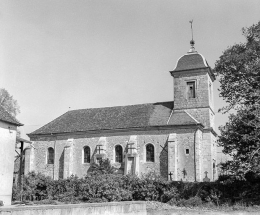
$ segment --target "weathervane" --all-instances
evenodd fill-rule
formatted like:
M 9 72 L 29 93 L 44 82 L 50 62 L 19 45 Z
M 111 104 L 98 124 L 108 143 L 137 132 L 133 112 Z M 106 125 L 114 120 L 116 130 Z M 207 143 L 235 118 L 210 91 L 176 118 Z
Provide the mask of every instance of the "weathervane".
M 191 23 L 191 28 L 192 40 L 190 41 L 191 49 L 190 48 L 189 52 L 194 52 L 195 51 L 194 44 L 195 46 L 195 41 L 193 39 L 193 30 L 192 23 L 193 25 L 193 20 L 189 21 L 190 25 Z

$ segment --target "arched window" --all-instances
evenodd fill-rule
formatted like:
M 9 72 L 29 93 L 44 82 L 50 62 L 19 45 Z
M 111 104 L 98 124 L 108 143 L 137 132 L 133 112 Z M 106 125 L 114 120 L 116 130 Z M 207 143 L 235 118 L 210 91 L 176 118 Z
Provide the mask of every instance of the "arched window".
M 117 145 L 115 148 L 115 161 L 119 163 L 122 163 L 123 161 L 123 149 L 121 145 Z
M 90 147 L 89 146 L 85 146 L 83 152 L 83 158 L 84 158 L 83 162 L 86 163 L 90 163 L 90 156 L 91 158 L 90 151 Z
M 146 161 L 149 162 L 154 162 L 154 146 L 151 144 L 147 144 L 146 147 Z
M 49 147 L 47 153 L 47 164 L 54 164 L 54 149 L 51 147 Z

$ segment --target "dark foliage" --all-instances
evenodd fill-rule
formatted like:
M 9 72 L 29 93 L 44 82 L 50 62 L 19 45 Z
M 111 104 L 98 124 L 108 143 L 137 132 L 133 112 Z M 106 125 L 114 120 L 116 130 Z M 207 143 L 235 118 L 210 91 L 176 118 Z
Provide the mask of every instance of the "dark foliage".
M 114 174 L 95 174 L 80 178 L 73 176 L 67 179 L 53 180 L 40 174 L 36 174 L 32 172 L 24 179 L 24 188 L 22 193 L 17 192 L 14 188 L 13 200 L 20 200 L 20 195 L 25 200 L 36 201 L 37 204 L 58 204 L 62 203 L 99 202 L 126 201 L 139 201 L 137 200 L 167 202 L 172 205 L 183 206 L 199 206 L 203 204 L 212 204 L 218 206 L 224 204 L 234 205 L 239 202 L 247 205 L 260 204 L 260 181 L 250 175 L 246 176 L 251 180 L 239 180 L 232 176 L 221 176 L 218 182 L 200 182 L 195 183 L 189 182 L 172 182 L 166 181 L 154 174 L 149 174 L 141 177 L 126 175 L 125 176 Z
M 245 38 L 245 42 L 228 47 L 219 58 L 215 65 L 215 71 L 220 83 L 220 96 L 226 101 L 227 105 L 221 109 L 222 113 L 225 113 L 231 110 L 235 110 L 236 114 L 231 114 L 227 123 L 219 128 L 221 133 L 218 143 L 224 148 L 223 152 L 231 156 L 232 160 L 225 163 L 221 166 L 223 170 L 244 178 L 248 171 L 252 171 L 260 176 L 260 144 L 259 140 L 260 136 L 260 90 L 259 86 L 260 78 L 260 21 L 258 23 L 247 28 L 243 28 L 242 31 Z
M 114 174 L 116 170 L 111 164 L 109 159 L 101 159 L 100 158 L 99 163 L 95 163 L 91 165 L 89 172 L 92 175 L 109 174 Z

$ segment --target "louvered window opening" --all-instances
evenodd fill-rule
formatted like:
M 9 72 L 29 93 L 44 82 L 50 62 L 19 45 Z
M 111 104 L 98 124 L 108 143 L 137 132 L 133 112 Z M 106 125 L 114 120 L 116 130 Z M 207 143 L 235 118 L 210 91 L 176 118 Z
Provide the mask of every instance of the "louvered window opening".
M 187 87 L 188 89 L 187 88 L 188 98 L 195 98 L 195 81 L 191 81 L 193 82 L 187 82 Z

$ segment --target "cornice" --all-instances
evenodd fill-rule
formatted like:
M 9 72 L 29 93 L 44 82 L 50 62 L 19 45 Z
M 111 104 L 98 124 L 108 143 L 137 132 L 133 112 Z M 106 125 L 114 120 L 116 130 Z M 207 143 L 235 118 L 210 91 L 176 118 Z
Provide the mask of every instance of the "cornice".
M 173 71 L 169 71 L 172 76 L 174 77 L 174 75 L 189 74 L 192 72 L 194 73 L 207 72 L 209 75 L 213 83 L 215 79 L 216 81 L 216 78 L 210 67 L 200 67 L 202 68 L 187 69 L 174 71 L 173 69 Z
M 180 110 L 193 109 L 205 108 L 209 108 L 215 116 L 215 113 L 211 107 L 212 106 L 207 105 L 209 106 L 203 106 L 189 107 L 178 108 L 174 108 L 174 110 Z
M 207 131 L 208 131 L 212 133 L 216 138 L 218 135 L 215 130 L 211 127 L 208 128 L 205 128 L 202 130 Z
M 169 125 L 155 126 L 143 127 L 135 128 L 117 129 L 97 130 L 84 131 L 68 132 L 47 133 L 45 134 L 27 134 L 30 138 L 39 137 L 49 137 L 58 136 L 77 135 L 85 135 L 89 134 L 90 135 L 99 134 L 103 134 L 122 133 L 130 132 L 151 131 L 169 130 L 176 129 L 193 129 L 194 127 L 198 127 L 203 130 L 204 126 L 200 123 L 193 123 L 195 124 L 183 125 Z

